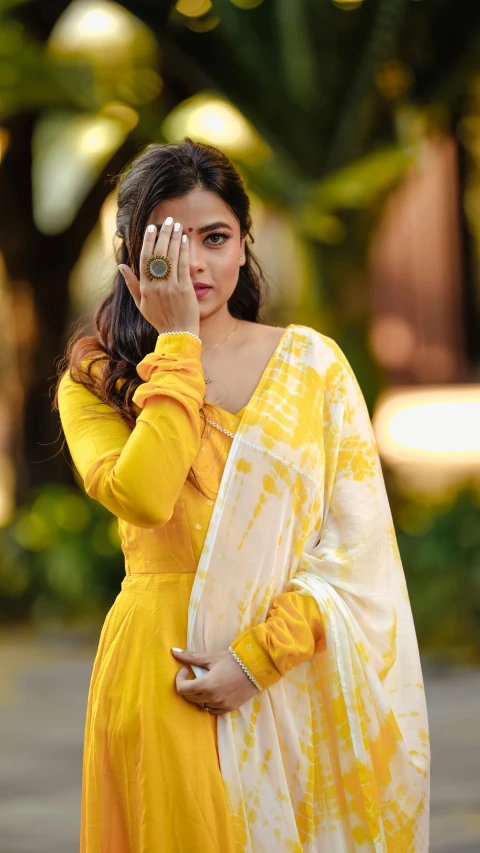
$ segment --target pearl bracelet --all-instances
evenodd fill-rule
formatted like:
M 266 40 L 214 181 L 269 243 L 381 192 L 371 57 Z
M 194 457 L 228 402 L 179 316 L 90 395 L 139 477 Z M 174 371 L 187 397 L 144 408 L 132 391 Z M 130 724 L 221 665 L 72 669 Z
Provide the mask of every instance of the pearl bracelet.
M 228 649 L 236 661 L 248 677 L 259 691 L 263 689 L 256 679 L 254 677 L 233 650 L 230 645 Z
M 170 331 L 162 333 L 158 335 L 157 339 L 165 335 L 180 334 L 188 334 L 193 336 L 194 337 L 202 344 L 202 342 L 200 338 L 196 335 L 190 331 L 187 330 L 183 331 L 178 330 L 180 331 Z

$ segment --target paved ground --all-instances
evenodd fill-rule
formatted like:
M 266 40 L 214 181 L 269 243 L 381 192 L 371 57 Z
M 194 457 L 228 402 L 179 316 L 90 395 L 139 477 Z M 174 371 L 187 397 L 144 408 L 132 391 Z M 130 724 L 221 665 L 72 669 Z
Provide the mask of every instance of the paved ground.
M 71 637 L 44 637 L 40 640 L 27 633 L 3 635 L 0 639 L 0 853 L 78 853 L 79 808 L 82 744 L 86 697 L 95 646 Z M 446 674 L 425 673 L 432 743 L 432 833 L 431 853 L 480 853 L 480 670 Z

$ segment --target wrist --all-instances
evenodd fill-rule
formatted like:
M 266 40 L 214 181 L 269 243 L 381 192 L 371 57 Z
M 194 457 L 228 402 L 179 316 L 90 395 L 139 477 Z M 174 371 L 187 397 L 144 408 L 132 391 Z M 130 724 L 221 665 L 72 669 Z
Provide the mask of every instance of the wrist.
M 270 687 L 282 678 L 282 674 L 278 670 L 269 654 L 258 640 L 256 633 L 255 628 L 250 627 L 240 634 L 231 644 L 232 649 L 263 689 Z
M 161 332 L 157 337 L 157 341 L 155 347 L 156 350 L 161 349 L 176 349 L 179 347 L 183 350 L 188 343 L 188 350 L 193 352 L 192 345 L 194 345 L 194 351 L 198 356 L 202 350 L 202 342 L 198 335 L 186 329 L 180 329 L 177 331 Z
M 230 645 L 228 650 L 247 676 L 260 692 L 263 688 L 245 665 L 235 652 Z
M 191 324 L 180 327 L 156 328 L 156 329 L 159 336 L 165 334 L 176 334 L 189 333 L 199 338 L 199 325 L 189 325 Z

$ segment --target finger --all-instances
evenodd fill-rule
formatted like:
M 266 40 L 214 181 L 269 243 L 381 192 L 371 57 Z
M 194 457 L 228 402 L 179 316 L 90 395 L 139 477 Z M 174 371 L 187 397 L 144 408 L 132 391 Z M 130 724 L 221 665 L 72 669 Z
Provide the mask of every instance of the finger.
M 202 695 L 197 685 L 197 679 L 188 677 L 192 675 L 190 669 L 183 667 L 177 672 L 176 679 L 176 684 L 177 692 L 183 695 L 195 695 L 199 698 Z
M 191 670 L 187 667 L 183 667 L 177 672 L 176 679 L 178 685 L 182 682 L 189 680 L 189 676 L 191 675 Z M 190 679 L 191 681 L 195 681 L 195 679 Z
M 198 681 L 203 681 L 205 677 L 201 679 L 188 679 L 183 676 L 181 676 L 177 672 L 176 681 L 177 692 L 181 695 L 198 702 L 203 701 L 208 702 L 208 699 L 212 697 L 205 689 L 204 685 L 200 685 Z M 183 668 L 180 673 L 184 672 Z
M 175 222 L 171 236 L 168 252 L 168 258 L 170 259 L 172 266 L 172 271 L 178 280 L 178 266 L 179 254 L 183 229 L 181 223 Z
M 173 217 L 169 216 L 164 221 L 158 233 L 155 247 L 155 254 L 159 254 L 168 257 L 168 250 L 174 223 Z
M 125 281 L 125 283 L 138 309 L 139 309 L 141 299 L 140 284 L 137 278 L 131 269 L 126 265 L 120 264 L 118 268 L 122 275 Z
M 173 656 L 181 661 L 190 664 L 194 664 L 202 666 L 207 666 L 211 661 L 210 655 L 203 653 L 185 651 L 174 647 L 171 649 Z
M 150 281 L 149 277 L 145 270 L 145 266 L 147 262 L 154 254 L 157 231 L 155 224 L 149 224 L 145 232 L 140 257 L 140 282 L 144 281 L 146 283 Z
M 179 281 L 183 284 L 190 284 L 192 287 L 189 264 L 189 242 L 187 234 L 183 234 L 181 239 L 178 264 L 178 275 Z

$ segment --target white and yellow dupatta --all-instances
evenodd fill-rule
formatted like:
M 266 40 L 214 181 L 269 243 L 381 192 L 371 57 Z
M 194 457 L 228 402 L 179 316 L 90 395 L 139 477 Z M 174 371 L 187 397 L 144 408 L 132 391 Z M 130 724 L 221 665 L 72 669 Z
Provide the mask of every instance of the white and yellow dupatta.
M 220 764 L 239 853 L 368 853 L 424 853 L 428 848 L 429 775 L 430 758 L 427 712 L 415 630 L 374 436 L 363 397 L 345 356 L 332 340 L 309 328 L 292 324 L 286 329 L 238 426 L 224 472 L 191 595 L 187 649 L 204 652 L 223 651 L 244 629 L 265 619 L 274 595 L 292 588 L 315 597 L 324 618 L 325 645 L 312 659 L 293 668 L 282 679 L 236 711 L 218 718 L 218 743 Z

